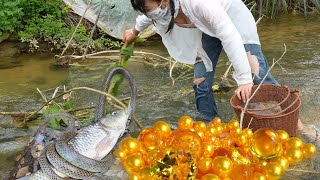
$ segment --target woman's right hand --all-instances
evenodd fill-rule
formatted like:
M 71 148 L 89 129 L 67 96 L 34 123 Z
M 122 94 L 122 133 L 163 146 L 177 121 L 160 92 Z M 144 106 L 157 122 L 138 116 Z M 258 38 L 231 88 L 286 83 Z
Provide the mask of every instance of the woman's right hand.
M 135 28 L 133 28 L 125 31 L 123 36 L 124 48 L 128 46 L 129 44 L 133 43 L 135 39 L 139 33 L 136 29 L 135 31 Z

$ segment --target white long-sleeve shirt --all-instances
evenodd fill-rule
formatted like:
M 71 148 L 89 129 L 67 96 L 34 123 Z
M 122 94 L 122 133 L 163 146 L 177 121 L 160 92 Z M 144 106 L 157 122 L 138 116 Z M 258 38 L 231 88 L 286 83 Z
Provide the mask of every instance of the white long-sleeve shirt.
M 239 85 L 253 82 L 252 80 L 251 70 L 243 44 L 260 44 L 255 22 L 250 12 L 241 0 L 180 0 L 180 4 L 183 12 L 197 28 L 192 29 L 188 28 L 179 28 L 176 24 L 170 33 L 165 33 L 168 27 L 157 24 L 155 26 L 155 31 L 161 35 L 164 44 L 168 50 L 169 54 L 175 59 L 183 63 L 194 64 L 196 57 L 200 56 L 205 64 L 207 71 L 212 71 L 212 64 L 208 57 L 202 48 L 201 38 L 202 32 L 221 40 L 224 49 L 235 70 L 233 77 Z M 152 21 L 143 15 L 136 18 L 136 30 L 141 31 L 150 25 Z

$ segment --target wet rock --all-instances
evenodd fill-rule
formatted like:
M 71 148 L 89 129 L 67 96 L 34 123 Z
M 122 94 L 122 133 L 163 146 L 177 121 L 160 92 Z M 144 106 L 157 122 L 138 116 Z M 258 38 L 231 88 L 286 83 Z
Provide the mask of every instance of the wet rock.
M 19 59 L 17 58 L 20 54 L 21 52 L 18 46 L 14 43 L 5 42 L 0 44 L 0 69 L 11 68 L 18 66 L 22 66 L 19 63 Z
M 0 43 L 4 41 L 10 37 L 10 34 L 9 33 L 5 33 L 1 35 L 0 36 Z
M 29 171 L 29 170 L 28 166 L 26 166 L 21 168 L 20 168 L 17 173 L 16 178 L 20 178 L 25 176 Z

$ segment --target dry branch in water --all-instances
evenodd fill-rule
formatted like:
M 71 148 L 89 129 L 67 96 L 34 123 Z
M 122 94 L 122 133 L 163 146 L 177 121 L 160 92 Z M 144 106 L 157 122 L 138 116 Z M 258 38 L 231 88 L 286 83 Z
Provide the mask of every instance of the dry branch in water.
M 250 98 L 249 98 L 245 104 L 245 105 L 241 113 L 240 118 L 240 128 L 242 128 L 243 121 L 244 115 L 247 109 L 247 107 L 250 101 L 254 96 L 261 86 L 262 84 L 265 80 L 270 71 L 274 66 L 276 64 L 281 60 L 286 52 L 286 46 L 284 43 L 284 51 L 280 58 L 279 59 L 275 61 L 275 59 L 273 59 L 273 63 L 272 64 L 266 73 L 266 74 L 263 78 L 261 82 L 256 89 L 252 94 Z

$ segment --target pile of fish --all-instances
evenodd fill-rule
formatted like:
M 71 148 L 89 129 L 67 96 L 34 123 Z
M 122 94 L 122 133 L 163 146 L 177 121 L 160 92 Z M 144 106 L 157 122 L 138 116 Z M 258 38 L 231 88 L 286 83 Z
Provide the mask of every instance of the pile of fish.
M 78 130 L 71 128 L 53 141 L 49 142 L 40 152 L 37 159 L 40 169 L 30 175 L 20 178 L 20 180 L 43 180 L 78 179 L 98 179 L 99 175 L 108 171 L 113 162 L 113 156 L 111 152 L 121 136 L 125 133 L 126 129 L 130 123 L 130 119 L 134 109 L 134 104 L 136 93 L 136 88 L 132 76 L 124 68 L 116 67 L 118 68 L 113 68 L 107 73 L 102 90 L 106 90 L 113 74 L 120 73 L 124 75 L 129 82 L 131 89 L 131 98 L 129 104 L 128 109 L 115 111 L 105 116 L 104 113 L 105 102 L 106 98 L 101 96 L 97 105 L 95 120 L 92 124 Z M 74 119 L 69 115 L 64 113 L 57 115 L 64 116 L 74 125 Z M 43 136 L 37 136 L 34 137 L 35 141 L 43 142 Z M 48 123 L 52 117 L 49 117 L 43 124 Z

